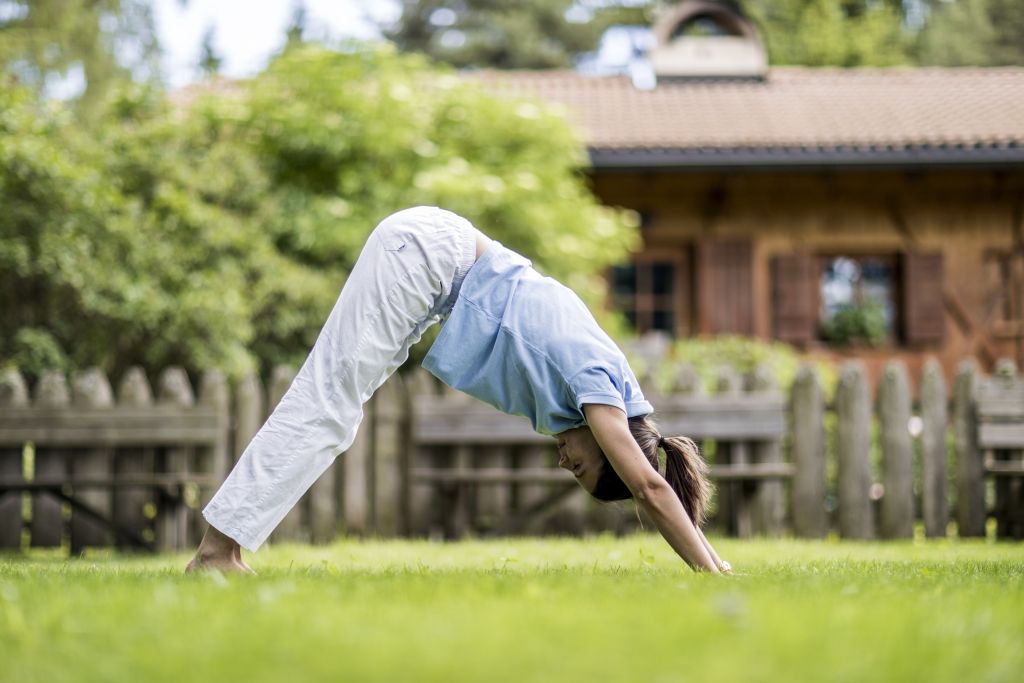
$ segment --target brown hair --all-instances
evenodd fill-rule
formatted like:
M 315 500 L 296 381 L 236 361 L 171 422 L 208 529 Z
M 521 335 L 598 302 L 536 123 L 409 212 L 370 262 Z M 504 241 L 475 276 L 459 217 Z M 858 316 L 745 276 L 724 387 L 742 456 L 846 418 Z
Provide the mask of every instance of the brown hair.
M 641 450 L 654 469 L 660 472 L 658 450 L 663 447 L 666 453 L 665 479 L 679 498 L 691 520 L 697 526 L 703 525 L 711 490 L 707 476 L 708 468 L 695 443 L 685 436 L 662 437 L 653 419 L 647 416 L 628 417 L 629 429 Z M 632 498 L 632 493 L 606 459 L 604 466 L 592 494 L 595 498 L 605 501 L 625 500 Z

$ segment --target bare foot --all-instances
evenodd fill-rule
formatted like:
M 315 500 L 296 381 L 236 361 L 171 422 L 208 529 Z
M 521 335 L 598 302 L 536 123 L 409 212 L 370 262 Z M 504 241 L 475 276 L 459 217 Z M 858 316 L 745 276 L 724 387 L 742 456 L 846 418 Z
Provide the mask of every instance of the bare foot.
M 224 572 L 236 572 L 248 574 L 257 574 L 241 559 L 240 545 L 235 541 L 210 525 L 204 536 L 194 556 L 185 569 L 186 574 L 215 569 Z

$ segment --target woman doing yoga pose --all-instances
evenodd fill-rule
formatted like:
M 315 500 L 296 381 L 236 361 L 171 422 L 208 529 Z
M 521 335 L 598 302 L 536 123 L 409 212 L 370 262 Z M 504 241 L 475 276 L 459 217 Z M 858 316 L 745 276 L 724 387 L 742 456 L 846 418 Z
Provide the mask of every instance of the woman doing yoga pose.
M 534 269 L 530 260 L 480 232 L 467 219 L 437 207 L 414 207 L 389 215 L 372 231 L 313 347 L 287 392 L 202 512 L 210 526 L 186 571 L 207 568 L 252 572 L 241 558 L 240 547 L 254 552 L 311 485 L 353 441 L 363 416 L 362 408 L 379 386 L 407 359 L 409 350 L 429 326 L 441 321 L 441 329 L 422 365 L 445 383 L 509 413 L 529 417 L 534 429 L 556 439 L 560 467 L 570 470 L 584 489 L 600 500 L 632 499 L 648 513 L 667 542 L 690 567 L 711 572 L 730 571 L 701 532 L 709 491 L 705 465 L 694 443 L 685 437 L 660 435 L 651 416 L 654 409 L 644 396 L 626 358 L 573 291 Z M 659 448 L 666 451 L 665 475 L 659 473 Z

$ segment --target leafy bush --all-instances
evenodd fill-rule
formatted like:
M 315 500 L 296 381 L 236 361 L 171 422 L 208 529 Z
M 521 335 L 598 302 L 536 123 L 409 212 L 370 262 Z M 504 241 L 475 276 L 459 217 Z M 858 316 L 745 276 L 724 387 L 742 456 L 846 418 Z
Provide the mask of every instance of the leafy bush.
M 795 347 L 782 342 L 731 335 L 710 337 L 698 337 L 676 340 L 671 347 L 668 362 L 656 365 L 654 379 L 660 391 L 667 392 L 671 387 L 678 366 L 683 363 L 691 364 L 695 369 L 705 392 L 714 393 L 719 371 L 726 366 L 731 367 L 748 379 L 759 366 L 766 367 L 776 379 L 781 389 L 788 391 L 794 380 L 803 358 Z M 830 395 L 838 379 L 836 368 L 832 363 L 822 360 L 812 360 L 826 393 Z M 641 359 L 630 359 L 636 373 L 646 372 L 646 364 Z
M 210 88 L 197 96 L 169 102 L 161 93 L 135 86 L 121 91 L 106 104 L 96 130 L 79 131 L 60 107 L 44 105 L 16 86 L 0 85 L 0 302 L 6 321 L 0 332 L 0 360 L 15 358 L 17 334 L 24 328 L 44 331 L 73 367 L 98 364 L 116 375 L 127 364 L 140 363 L 153 370 L 175 362 L 193 370 L 216 365 L 234 374 L 256 366 L 303 361 L 370 231 L 385 215 L 409 205 L 432 204 L 458 211 L 500 242 L 529 256 L 540 270 L 565 282 L 597 309 L 604 291 L 601 269 L 626 257 L 639 241 L 634 214 L 598 205 L 578 171 L 585 162 L 583 147 L 563 117 L 532 101 L 495 98 L 419 57 L 397 56 L 392 48 L 352 46 L 346 52 L 301 45 L 286 52 L 250 82 Z M 414 360 L 423 354 L 429 337 L 413 353 Z
M 876 347 L 884 344 L 888 337 L 883 306 L 878 301 L 868 301 L 861 304 L 847 304 L 840 307 L 832 316 L 822 329 L 825 339 L 837 345 L 846 346 L 860 342 Z

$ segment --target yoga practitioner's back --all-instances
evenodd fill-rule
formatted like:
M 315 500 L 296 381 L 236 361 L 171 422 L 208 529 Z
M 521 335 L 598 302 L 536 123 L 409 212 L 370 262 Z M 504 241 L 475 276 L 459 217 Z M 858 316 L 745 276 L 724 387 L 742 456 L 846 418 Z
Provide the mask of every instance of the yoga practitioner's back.
M 599 325 L 577 294 L 553 278 L 541 275 L 527 258 L 494 240 L 468 272 L 447 320 L 422 365 L 447 384 L 509 413 L 528 417 L 537 432 L 552 435 L 584 425 L 583 403 L 615 405 L 631 417 L 653 413 L 623 353 Z

